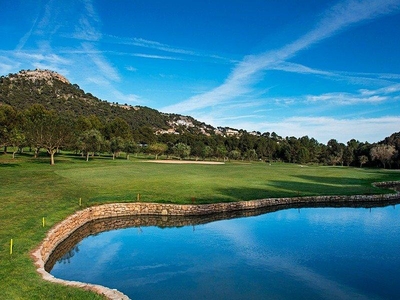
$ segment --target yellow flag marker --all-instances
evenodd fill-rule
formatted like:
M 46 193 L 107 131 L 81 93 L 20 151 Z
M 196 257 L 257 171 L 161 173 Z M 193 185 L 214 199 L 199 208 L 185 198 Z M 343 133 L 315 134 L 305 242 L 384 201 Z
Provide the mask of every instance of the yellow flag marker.
M 13 239 L 11 239 L 10 244 L 10 255 L 12 255 L 13 251 Z
M 82 206 L 82 200 L 83 199 L 79 198 L 79 206 Z
M 43 216 L 42 221 L 42 226 L 45 227 L 45 218 Z

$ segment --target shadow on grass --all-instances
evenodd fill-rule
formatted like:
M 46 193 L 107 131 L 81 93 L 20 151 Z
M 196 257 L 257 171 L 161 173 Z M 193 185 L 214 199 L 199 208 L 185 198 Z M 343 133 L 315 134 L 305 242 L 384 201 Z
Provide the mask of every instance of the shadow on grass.
M 267 198 L 271 198 L 292 197 L 298 196 L 298 192 L 296 191 L 278 189 L 275 187 L 270 187 L 266 186 L 265 188 L 251 188 L 243 187 L 218 189 L 219 198 L 218 196 L 212 199 L 197 199 L 199 203 L 206 203 L 225 202 L 254 200 Z
M 305 180 L 310 181 L 317 184 L 324 185 L 336 185 L 340 184 L 351 185 L 356 185 L 365 184 L 363 185 L 370 183 L 370 181 L 366 179 L 350 177 L 333 177 L 325 176 L 319 177 L 321 176 L 301 175 L 295 175 L 294 177 Z
M 308 176 L 304 177 L 310 177 L 314 179 L 314 182 L 273 181 L 268 181 L 264 188 L 251 188 L 243 187 L 220 189 L 218 192 L 223 195 L 222 200 L 221 202 L 233 201 L 244 200 L 252 200 L 268 198 L 297 197 L 312 196 L 335 195 L 358 195 L 379 194 L 392 191 L 385 189 L 376 188 L 369 184 L 364 180 L 355 180 L 347 177 L 345 183 L 338 182 L 337 178 L 325 178 L 321 182 L 317 182 L 318 177 Z M 210 203 L 210 199 L 199 199 L 201 202 Z M 219 201 L 221 200 L 217 198 L 212 200 L 212 202 Z
M 281 189 L 282 191 L 293 192 L 298 196 L 312 196 L 316 195 L 320 196 L 325 195 L 360 195 L 375 194 L 379 194 L 381 190 L 376 188 L 362 180 L 355 181 L 349 180 L 340 180 L 333 178 L 330 180 L 325 178 L 322 182 L 298 182 L 276 181 L 272 181 L 268 183 L 273 187 Z
M 4 167 L 13 168 L 18 167 L 21 165 L 17 163 L 0 163 L 0 168 Z
M 113 161 L 111 156 L 106 155 L 91 157 L 90 155 L 89 160 L 90 161 L 86 162 L 86 157 L 83 157 L 79 154 L 67 154 L 61 153 L 63 154 L 56 154 L 54 158 L 55 164 L 55 165 L 64 164 L 84 163 L 89 163 L 97 161 L 102 161 L 106 160 L 109 161 Z M 46 165 L 50 165 L 50 156 L 46 153 L 42 153 L 37 157 L 30 156 L 29 161 L 34 164 Z M 123 158 L 117 158 L 114 160 L 120 160 Z
M 323 185 L 329 189 L 329 187 L 333 187 L 339 189 L 351 189 L 353 188 L 359 190 L 363 188 L 367 190 L 367 193 L 371 193 L 373 191 L 385 190 L 387 189 L 374 187 L 372 184 L 376 182 L 395 181 L 400 180 L 400 176 L 394 176 L 394 174 L 389 172 L 390 173 L 382 173 L 380 174 L 374 173 L 374 178 L 365 178 L 343 177 L 334 177 L 322 176 L 322 177 L 306 175 L 298 175 L 294 176 L 294 177 L 309 181 L 311 181 L 316 184 Z M 295 185 L 300 184 L 299 182 Z

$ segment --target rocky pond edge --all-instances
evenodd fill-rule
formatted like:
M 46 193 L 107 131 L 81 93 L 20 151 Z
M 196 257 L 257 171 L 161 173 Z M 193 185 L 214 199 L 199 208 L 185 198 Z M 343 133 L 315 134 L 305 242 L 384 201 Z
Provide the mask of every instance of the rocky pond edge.
M 217 213 L 244 211 L 266 208 L 286 208 L 292 206 L 299 207 L 312 205 L 335 204 L 344 206 L 361 203 L 365 204 L 370 203 L 388 203 L 392 201 L 400 200 L 400 191 L 396 193 L 392 194 L 356 195 L 344 195 L 295 197 L 279 198 L 270 198 L 255 200 L 222 203 L 204 204 L 177 204 L 155 203 L 136 202 L 128 203 L 115 203 L 92 206 L 76 212 L 51 228 L 47 233 L 45 238 L 35 250 L 31 253 L 35 263 L 38 272 L 44 280 L 69 286 L 90 290 L 104 296 L 109 299 L 130 299 L 120 291 L 99 285 L 59 279 L 47 272 L 45 267 L 54 250 L 73 233 L 87 223 L 97 220 L 110 218 L 134 216 L 205 216 Z M 385 182 L 373 183 L 374 186 L 382 188 L 394 188 L 400 185 L 400 181 Z

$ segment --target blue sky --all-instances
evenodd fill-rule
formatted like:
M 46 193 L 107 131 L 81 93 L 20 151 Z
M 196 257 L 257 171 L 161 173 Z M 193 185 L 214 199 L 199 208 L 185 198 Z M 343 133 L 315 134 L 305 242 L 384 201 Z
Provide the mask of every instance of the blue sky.
M 88 92 L 106 101 L 146 106 L 162 111 L 189 115 L 214 126 L 227 126 L 250 131 L 275 132 L 282 136 L 310 136 L 325 144 L 331 137 L 344 143 L 353 138 L 362 141 L 377 142 L 400 129 L 400 0 L 297 1 L 237 0 L 190 1 L 184 0 L 120 0 L 116 1 L 94 0 L 0 1 L 0 75 L 17 72 L 22 69 L 49 69 L 59 72 Z

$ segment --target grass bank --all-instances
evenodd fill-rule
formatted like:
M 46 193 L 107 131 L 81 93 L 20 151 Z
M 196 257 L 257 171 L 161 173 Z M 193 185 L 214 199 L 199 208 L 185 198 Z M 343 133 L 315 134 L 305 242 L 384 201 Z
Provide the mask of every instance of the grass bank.
M 142 202 L 193 203 L 207 203 L 257 199 L 271 197 L 325 195 L 342 194 L 340 195 L 381 193 L 386 191 L 372 187 L 370 183 L 378 181 L 400 180 L 400 173 L 396 171 L 340 167 L 302 166 L 291 164 L 277 164 L 232 162 L 221 165 L 179 164 L 156 164 L 133 158 L 129 161 L 122 159 L 113 161 L 108 158 L 97 158 L 87 163 L 81 157 L 65 156 L 57 157 L 56 166 L 50 166 L 46 157 L 34 159 L 29 156 L 20 156 L 14 160 L 8 155 L 0 155 L 0 216 L 1 220 L 0 235 L 1 244 L 0 259 L 0 295 L 2 299 L 101 299 L 101 297 L 92 293 L 45 282 L 37 274 L 29 253 L 37 246 L 51 227 L 80 208 L 78 198 L 82 198 L 82 207 L 111 202 L 127 202 L 136 201 L 138 193 Z M 10 238 L 14 241 L 13 254 L 10 256 Z M 45 226 L 41 223 L 44 216 Z

